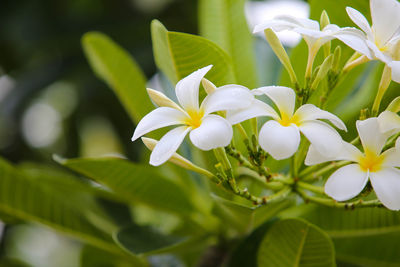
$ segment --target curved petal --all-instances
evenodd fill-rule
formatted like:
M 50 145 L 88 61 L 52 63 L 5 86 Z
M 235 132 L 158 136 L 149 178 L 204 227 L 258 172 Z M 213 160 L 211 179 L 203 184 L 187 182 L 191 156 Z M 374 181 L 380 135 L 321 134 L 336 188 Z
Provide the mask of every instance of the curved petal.
M 380 132 L 385 133 L 395 130 L 398 131 L 400 130 L 400 115 L 399 117 L 396 113 L 389 111 L 383 111 L 378 117 L 378 121 Z
M 184 139 L 187 134 L 192 128 L 186 126 L 182 126 L 174 129 L 166 133 L 160 140 L 154 148 L 151 154 L 150 159 L 150 164 L 154 166 L 158 166 L 166 162 L 176 151 Z
M 353 145 L 347 142 L 343 142 L 342 147 L 339 153 L 336 155 L 330 157 L 324 154 L 322 154 L 316 149 L 314 145 L 310 145 L 305 161 L 305 165 L 309 166 L 319 164 L 324 162 L 342 160 L 346 160 L 356 162 L 358 162 L 359 158 L 363 156 L 363 154 Z
M 345 125 L 340 118 L 339 118 L 335 115 L 329 112 L 323 110 L 311 104 L 306 104 L 297 109 L 295 113 L 301 121 L 307 121 L 319 119 L 326 119 L 328 120 L 338 128 L 342 130 L 347 130 Z
M 378 131 L 379 127 L 378 118 L 370 118 L 362 121 L 358 120 L 356 123 L 357 130 L 359 134 L 364 151 L 369 150 L 379 155 L 381 151 L 386 142 L 387 138 L 389 137 L 388 134 L 383 134 Z
M 330 176 L 325 184 L 325 193 L 329 196 L 338 201 L 345 201 L 350 199 L 358 195 L 363 189 L 368 181 L 368 172 L 363 172 L 358 164 L 350 164 L 338 169 Z
M 288 15 L 278 15 L 280 16 L 276 16 L 274 19 L 285 21 L 289 23 L 294 23 L 292 24 L 298 25 L 298 27 L 308 28 L 309 29 L 318 30 L 320 29 L 319 24 L 317 21 L 306 18 L 300 18 Z
M 272 119 L 264 124 L 259 133 L 259 143 L 262 148 L 267 152 L 275 159 L 279 160 L 291 157 L 297 150 L 300 142 L 300 135 L 299 131 L 297 127 L 292 125 L 285 127 Z
M 317 121 L 309 121 L 302 123 L 299 127 L 300 130 L 310 142 L 316 149 L 320 153 L 327 157 L 331 157 L 339 154 L 342 148 L 343 142 L 341 136 L 337 133 L 335 129 L 323 122 Z
M 279 119 L 279 115 L 275 112 L 275 110 L 267 104 L 257 99 L 256 98 L 248 108 L 240 109 L 236 110 L 228 111 L 226 117 L 229 122 L 233 125 L 252 118 L 264 116 L 268 116 L 273 118 L 275 119 Z
M 283 113 L 284 113 L 289 116 L 292 116 L 294 111 L 295 105 L 296 95 L 293 89 L 289 88 L 290 87 L 278 86 L 269 86 L 265 87 L 262 87 L 252 90 L 253 94 L 258 95 L 266 94 L 276 105 L 282 114 Z
M 367 39 L 366 37 L 356 33 L 357 32 L 347 30 L 343 30 L 334 34 L 335 38 L 336 38 L 341 41 L 354 50 L 371 59 L 373 58 L 370 47 L 367 44 Z
M 346 11 L 351 20 L 371 38 L 373 37 L 372 31 L 368 21 L 367 20 L 361 13 L 353 8 L 349 7 L 346 7 Z
M 186 115 L 182 112 L 176 109 L 169 107 L 159 107 L 146 115 L 138 124 L 135 129 L 133 136 L 131 140 L 134 141 L 141 136 L 156 129 L 168 126 L 180 124 L 184 124 L 184 122 Z
M 212 67 L 212 65 L 209 65 L 194 72 L 184 78 L 177 83 L 175 89 L 178 100 L 182 107 L 186 110 L 199 110 L 199 88 L 201 80 Z
M 201 126 L 191 131 L 190 138 L 193 144 L 197 147 L 203 150 L 210 150 L 219 147 L 224 147 L 228 145 L 231 141 L 233 134 L 232 126 L 228 121 L 221 117 L 216 115 L 208 115 L 202 120 Z
M 250 90 L 245 87 L 238 85 L 227 85 L 220 87 L 212 93 L 207 96 L 202 103 L 201 107 L 204 111 L 205 115 L 218 111 L 238 109 L 249 107 L 255 98 L 254 97 Z
M 390 55 L 385 54 L 379 49 L 377 45 L 369 40 L 367 40 L 365 41 L 368 47 L 371 51 L 371 53 L 373 56 L 373 58 L 381 61 L 385 63 L 385 64 L 389 64 L 392 60 L 389 56 Z
M 398 83 L 400 83 L 400 61 L 393 61 L 388 64 L 391 69 L 392 76 L 392 80 Z
M 370 6 L 372 22 L 372 27 L 374 30 L 375 36 L 378 42 L 382 45 L 389 41 L 397 31 L 400 25 L 400 4 L 395 0 L 370 0 Z
M 370 177 L 372 186 L 378 198 L 383 204 L 386 207 L 392 210 L 400 210 L 400 170 L 393 168 L 386 168 L 374 173 L 370 173 Z
M 271 29 L 274 31 L 278 32 L 286 30 L 291 30 L 296 27 L 301 26 L 288 21 L 277 19 L 273 19 L 275 20 L 270 20 L 256 25 L 254 28 L 253 33 L 255 33 L 263 31 L 266 29 L 270 28 Z
M 400 167 L 400 150 L 397 148 L 391 148 L 382 153 L 382 155 L 384 159 L 382 165 L 388 167 Z

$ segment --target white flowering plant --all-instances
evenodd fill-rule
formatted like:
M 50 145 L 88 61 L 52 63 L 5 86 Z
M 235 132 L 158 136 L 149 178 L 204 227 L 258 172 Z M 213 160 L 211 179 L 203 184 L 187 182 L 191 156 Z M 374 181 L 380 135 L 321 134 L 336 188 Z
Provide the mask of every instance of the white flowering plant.
M 400 213 L 400 115 L 400 4 L 397 0 L 341 1 L 310 1 L 311 19 L 281 15 L 249 29 L 244 16 L 244 0 L 199 0 L 200 35 L 169 31 L 156 19 L 151 24 L 154 58 L 159 71 L 149 84 L 135 61 L 123 49 L 102 33 L 91 32 L 82 37 L 84 52 L 97 76 L 112 88 L 135 124 L 132 141 L 141 154 L 135 161 L 116 157 L 67 159 L 55 158 L 60 164 L 95 181 L 106 197 L 116 199 L 134 215 L 128 226 L 114 225 L 109 218 L 88 211 L 91 224 L 104 235 L 100 241 L 89 234 L 81 236 L 84 241 L 108 253 L 120 262 L 140 266 L 162 266 L 161 261 L 171 262 L 169 266 L 336 266 L 398 266 L 400 262 Z M 288 30 L 302 36 L 302 42 L 292 49 L 285 47 L 275 33 Z M 251 34 L 264 31 L 265 39 Z

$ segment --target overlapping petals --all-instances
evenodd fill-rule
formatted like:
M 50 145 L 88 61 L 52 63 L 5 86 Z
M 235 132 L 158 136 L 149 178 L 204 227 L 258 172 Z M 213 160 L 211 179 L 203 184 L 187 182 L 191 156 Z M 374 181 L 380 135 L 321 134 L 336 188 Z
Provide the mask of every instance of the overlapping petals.
M 231 141 L 233 133 L 231 125 L 225 118 L 211 113 L 219 111 L 248 107 L 254 98 L 247 88 L 237 85 L 227 85 L 219 88 L 207 96 L 199 107 L 199 87 L 201 80 L 212 67 L 211 65 L 196 71 L 179 81 L 176 86 L 176 93 L 179 105 L 175 103 L 160 92 L 148 88 L 149 94 L 153 101 L 160 106 L 145 116 L 138 124 L 131 140 L 134 141 L 147 133 L 160 128 L 173 125 L 182 125 L 166 133 L 153 149 L 150 159 L 150 164 L 157 166 L 167 161 L 176 151 L 186 136 L 190 131 L 190 139 L 195 146 L 203 150 L 209 150 L 214 148 L 227 146 Z
M 340 129 L 346 130 L 344 123 L 335 115 L 322 110 L 315 106 L 310 104 L 302 105 L 295 113 L 295 94 L 292 88 L 280 86 L 269 86 L 252 90 L 252 93 L 257 96 L 264 95 L 268 96 L 276 106 L 279 112 L 275 111 L 271 106 L 257 99 L 255 99 L 249 108 L 245 109 L 233 110 L 227 113 L 227 119 L 233 124 L 255 117 L 266 116 L 272 118 L 273 120 L 266 122 L 262 127 L 259 134 L 259 142 L 261 147 L 275 158 L 279 160 L 291 157 L 297 151 L 300 141 L 300 131 L 319 152 L 325 155 L 336 155 L 340 150 L 341 138 L 334 128 L 319 119 L 325 119 Z
M 346 10 L 349 16 L 353 21 L 364 33 L 363 35 L 355 36 L 358 38 L 353 39 L 341 40 L 346 44 L 358 52 L 370 59 L 376 59 L 381 61 L 391 68 L 392 72 L 392 79 L 397 82 L 400 82 L 400 59 L 398 53 L 398 43 L 400 39 L 400 3 L 396 0 L 370 0 L 370 6 L 372 22 L 372 26 L 370 26 L 366 18 L 358 11 L 348 6 Z M 360 42 L 364 42 L 367 46 L 368 50 L 366 51 L 364 46 L 360 46 Z
M 400 150 L 397 148 L 392 148 L 387 150 L 382 153 L 382 149 L 391 133 L 379 133 L 379 123 L 377 118 L 371 118 L 363 121 L 356 121 L 357 128 L 364 152 L 359 151 L 354 145 L 343 142 L 341 151 L 336 155 L 332 157 L 328 157 L 318 151 L 312 146 L 310 146 L 306 160 L 306 165 L 311 165 L 334 160 L 348 160 L 354 163 L 338 169 L 329 177 L 325 185 L 325 193 L 338 201 L 343 201 L 348 200 L 358 195 L 363 189 L 370 179 L 372 185 L 379 200 L 389 209 L 396 210 L 400 210 L 400 199 L 399 195 L 400 189 L 400 171 L 394 167 L 400 167 Z

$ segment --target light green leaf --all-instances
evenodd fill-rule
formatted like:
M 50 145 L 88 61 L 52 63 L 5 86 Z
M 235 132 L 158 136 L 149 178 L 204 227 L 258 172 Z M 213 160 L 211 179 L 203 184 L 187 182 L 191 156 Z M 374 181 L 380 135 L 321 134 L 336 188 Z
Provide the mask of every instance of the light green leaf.
M 206 77 L 216 85 L 221 86 L 225 84 L 234 83 L 235 81 L 231 58 L 216 44 L 202 37 L 189 34 L 169 31 L 157 20 L 153 20 L 151 26 L 154 58 L 159 69 L 169 78 L 171 82 L 175 84 L 181 79 L 198 69 L 212 64 L 213 67 Z
M 287 208 L 293 204 L 292 200 L 287 199 L 281 202 L 273 203 L 258 207 L 251 207 L 236 203 L 214 195 L 213 198 L 215 202 L 213 209 L 213 213 L 217 216 L 223 221 L 229 221 L 231 226 L 241 233 L 246 233 L 256 228 L 265 222 L 273 217 L 281 211 Z
M 360 237 L 355 237 L 343 239 L 335 239 L 334 241 L 336 250 L 337 258 L 342 261 L 363 266 L 376 266 L 395 267 L 400 266 L 400 255 L 399 251 L 400 243 L 400 232 L 396 233 L 392 233 L 379 235 Z
M 296 219 L 286 219 L 278 222 L 272 226 L 265 236 L 258 250 L 258 267 L 271 266 L 277 267 L 281 266 L 285 267 L 294 266 L 335 266 L 334 249 L 333 244 L 328 235 L 315 226 L 305 221 Z
M 160 210 L 165 210 L 179 215 L 190 216 L 194 211 L 194 207 L 190 198 L 184 190 L 172 181 L 162 176 L 156 169 L 146 165 L 141 165 L 129 162 L 129 161 L 117 158 L 100 158 L 96 159 L 80 159 L 62 160 L 61 163 L 65 166 L 82 174 L 110 188 L 120 198 L 129 203 L 139 202 Z
M 0 213 L 20 220 L 37 222 L 49 226 L 54 229 L 65 233 L 99 248 L 115 253 L 121 253 L 117 246 L 114 245 L 110 235 L 100 230 L 89 220 L 89 216 L 96 212 L 92 205 L 84 201 L 81 202 L 78 209 L 75 201 L 78 193 L 55 190 L 52 185 L 44 180 L 40 182 L 36 179 L 28 176 L 23 172 L 20 171 L 4 160 L 0 158 Z M 86 200 L 90 200 L 90 196 L 86 196 Z
M 254 88 L 258 85 L 255 64 L 255 57 L 253 43 L 253 38 L 250 32 L 245 18 L 244 7 L 246 0 L 199 0 L 199 25 L 201 35 L 216 43 L 228 53 L 232 58 L 237 81 L 239 83 L 250 88 Z
M 138 122 L 141 118 L 154 108 L 146 92 L 146 80 L 144 75 L 137 64 L 127 51 L 122 48 L 107 36 L 98 32 L 89 32 L 84 35 L 82 39 L 83 48 L 86 55 L 92 68 L 98 77 L 107 83 L 115 93 L 134 122 Z
M 343 238 L 361 236 L 366 236 L 396 232 L 400 232 L 400 213 L 381 208 L 361 208 L 353 210 L 344 210 L 308 204 L 309 208 L 302 217 L 324 230 L 333 238 Z

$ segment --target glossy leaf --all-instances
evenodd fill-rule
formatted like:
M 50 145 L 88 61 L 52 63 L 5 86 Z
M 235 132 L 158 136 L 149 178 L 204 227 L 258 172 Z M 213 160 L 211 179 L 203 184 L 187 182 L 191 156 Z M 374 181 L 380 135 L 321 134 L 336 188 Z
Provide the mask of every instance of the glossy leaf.
M 153 19 L 151 26 L 154 58 L 158 67 L 169 79 L 174 84 L 194 71 L 201 68 L 212 64 L 213 67 L 206 77 L 211 81 L 218 86 L 235 82 L 234 73 L 231 59 L 226 52 L 214 43 L 202 37 L 185 33 L 173 32 L 168 31 L 159 21 Z
M 328 235 L 315 226 L 305 221 L 297 219 L 286 219 L 278 222 L 272 226 L 261 243 L 258 252 L 258 267 L 272 266 L 277 267 L 282 266 L 286 267 L 293 266 L 335 266 L 334 249 L 333 244 Z
M 62 162 L 65 166 L 82 174 L 112 189 L 118 197 L 129 203 L 133 203 L 137 202 L 145 204 L 155 208 L 172 212 L 180 215 L 189 216 L 195 210 L 189 197 L 184 190 L 172 181 L 162 176 L 156 169 L 146 165 L 135 164 L 123 159 L 115 158 L 99 158 L 97 159 L 79 159 L 63 160 Z
M 128 52 L 122 48 L 107 36 L 98 32 L 89 32 L 84 35 L 82 39 L 82 44 L 86 55 L 92 68 L 98 77 L 107 83 L 115 93 L 134 122 L 138 122 L 141 118 L 154 108 L 146 92 L 146 79 L 144 75 L 137 64 Z
M 257 71 L 255 65 L 255 58 L 253 42 L 253 38 L 246 21 L 244 10 L 245 0 L 201 0 L 199 3 L 199 25 L 201 35 L 214 42 L 226 51 L 232 58 L 235 73 L 238 83 L 250 88 L 254 88 L 258 85 L 257 80 Z

